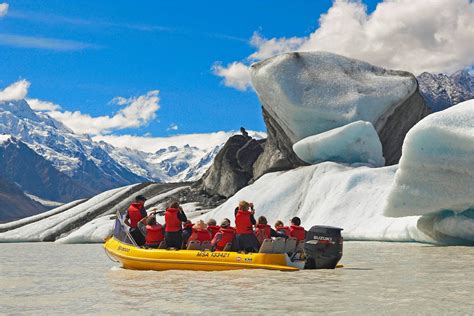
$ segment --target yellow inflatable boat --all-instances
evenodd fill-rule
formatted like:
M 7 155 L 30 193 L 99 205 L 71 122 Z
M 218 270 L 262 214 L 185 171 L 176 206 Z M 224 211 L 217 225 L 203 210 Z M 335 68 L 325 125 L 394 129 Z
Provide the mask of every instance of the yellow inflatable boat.
M 114 235 L 105 241 L 104 247 L 107 254 L 112 260 L 119 262 L 125 269 L 146 270 L 190 270 L 215 271 L 245 269 L 262 269 L 286 271 L 296 271 L 302 269 L 333 269 L 341 266 L 337 264 L 342 256 L 342 237 L 340 237 L 340 228 L 321 226 L 314 226 L 308 231 L 306 240 L 297 244 L 295 238 L 278 238 L 274 240 L 268 239 L 264 241 L 258 253 L 245 253 L 229 251 L 155 249 L 142 248 L 135 245 L 128 231 L 118 217 L 115 224 Z
M 191 270 L 214 271 L 244 269 L 265 269 L 285 271 L 296 271 L 304 267 L 304 261 L 300 260 L 291 261 L 290 257 L 286 254 L 251 253 L 247 254 L 234 252 L 221 251 L 179 250 L 153 249 L 146 249 L 123 243 L 113 237 L 106 241 L 104 245 L 105 250 L 110 257 L 121 263 L 124 268 L 140 270 Z

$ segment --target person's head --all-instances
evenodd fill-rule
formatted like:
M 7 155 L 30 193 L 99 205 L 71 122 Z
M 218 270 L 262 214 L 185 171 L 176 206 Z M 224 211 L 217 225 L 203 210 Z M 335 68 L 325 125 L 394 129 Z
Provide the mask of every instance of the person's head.
M 226 228 L 230 227 L 230 220 L 228 218 L 224 218 L 221 223 L 220 225 L 222 228 Z
M 274 225 L 274 227 L 283 227 L 284 225 L 284 224 L 281 220 L 277 220 Z
M 199 220 L 194 224 L 193 229 L 200 230 L 205 230 L 207 229 L 207 225 L 203 220 Z
M 155 225 L 157 223 L 156 220 L 156 216 L 154 215 L 152 215 L 148 217 L 147 221 L 147 225 Z
M 257 224 L 260 224 L 267 225 L 267 220 L 265 216 L 260 216 L 259 218 L 258 216 Z
M 208 226 L 216 226 L 217 224 L 216 220 L 211 218 L 211 219 L 208 220 L 207 223 Z
M 178 201 L 171 201 L 169 204 L 169 208 L 171 208 L 178 209 L 179 207 L 180 206 Z
M 249 203 L 246 201 L 243 200 L 239 202 L 239 209 L 246 211 L 249 209 Z
M 301 219 L 298 217 L 293 217 L 291 220 L 291 224 L 296 226 L 300 226 L 301 224 Z
M 135 198 L 135 203 L 139 203 L 144 204 L 146 200 L 146 198 L 142 195 L 137 195 Z

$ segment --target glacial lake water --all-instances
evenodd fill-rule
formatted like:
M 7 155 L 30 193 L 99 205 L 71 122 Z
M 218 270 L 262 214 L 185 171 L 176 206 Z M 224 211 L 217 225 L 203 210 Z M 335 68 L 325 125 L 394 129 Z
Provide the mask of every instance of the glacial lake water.
M 410 243 L 344 242 L 343 268 L 334 270 L 317 270 L 293 272 L 280 272 L 260 270 L 248 270 L 219 272 L 155 271 L 135 271 L 122 269 L 105 255 L 101 245 L 69 245 L 50 243 L 0 244 L 0 314 L 129 314 L 138 313 L 147 315 L 168 314 L 253 314 L 262 315 L 278 313 L 307 314 L 354 314 L 358 315 L 401 314 L 474 314 L 474 247 L 442 247 Z

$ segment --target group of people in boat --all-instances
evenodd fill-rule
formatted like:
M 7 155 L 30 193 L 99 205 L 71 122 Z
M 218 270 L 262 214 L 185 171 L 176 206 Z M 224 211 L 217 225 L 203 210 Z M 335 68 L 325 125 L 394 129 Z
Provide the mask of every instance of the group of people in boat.
M 206 242 L 210 243 L 212 250 L 219 251 L 227 250 L 236 251 L 257 252 L 264 240 L 274 237 L 281 237 L 286 238 L 293 237 L 300 241 L 305 239 L 306 231 L 301 225 L 301 220 L 297 217 L 292 218 L 289 226 L 285 226 L 283 222 L 279 220 L 275 223 L 274 228 L 268 225 L 266 217 L 260 216 L 256 221 L 255 216 L 254 204 L 246 201 L 240 201 L 234 212 L 235 218 L 235 227 L 231 227 L 231 220 L 225 217 L 218 226 L 215 219 L 210 219 L 206 222 L 199 220 L 193 223 L 188 219 L 178 201 L 172 201 L 164 212 L 164 226 L 156 221 L 156 212 L 148 214 L 144 206 L 146 199 L 143 195 L 138 195 L 128 209 L 124 223 L 130 227 L 129 231 L 136 244 L 148 248 L 158 248 L 164 240 L 166 248 L 187 249 L 189 243 L 193 241 Z

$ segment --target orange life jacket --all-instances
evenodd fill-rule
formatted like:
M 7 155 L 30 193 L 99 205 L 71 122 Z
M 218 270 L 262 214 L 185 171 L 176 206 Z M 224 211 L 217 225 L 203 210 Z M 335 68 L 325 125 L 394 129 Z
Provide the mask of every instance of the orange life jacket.
M 177 232 L 181 230 L 182 226 L 181 220 L 178 217 L 178 215 L 179 209 L 173 208 L 167 208 L 165 212 L 165 231 L 168 232 Z
M 271 237 L 271 228 L 269 225 L 265 224 L 257 224 L 255 234 L 260 244 L 266 239 L 270 239 Z
M 305 240 L 305 237 L 306 233 L 304 227 L 293 225 L 291 225 L 290 228 L 290 237 L 296 237 L 297 239 L 298 240 L 296 241 Z
M 252 234 L 253 232 L 253 225 L 251 221 L 251 213 L 250 211 L 246 211 L 239 209 L 236 215 L 235 219 L 236 229 L 236 233 L 239 234 Z
M 154 224 L 156 225 L 146 225 L 146 232 L 147 230 L 146 239 L 146 245 L 158 244 L 165 239 L 164 238 L 162 231 L 162 225 L 158 224 Z
M 138 223 L 143 217 L 141 214 L 141 209 L 143 208 L 143 204 L 141 203 L 132 203 L 128 209 L 128 215 L 130 220 L 130 224 L 131 228 L 137 228 Z
M 220 230 L 215 236 L 212 243 L 216 247 L 216 251 L 222 251 L 228 242 L 233 242 L 235 235 L 235 229 L 231 227 L 228 228 L 220 228 Z
M 220 228 L 220 226 L 208 226 L 208 230 L 211 234 L 211 239 L 214 238 L 215 235 L 219 232 Z
M 201 242 L 206 241 L 210 241 L 211 239 L 211 235 L 209 231 L 205 230 L 199 230 L 193 229 L 193 232 L 189 238 L 188 241 L 196 240 Z
M 279 227 L 275 227 L 276 231 L 277 231 L 284 234 L 288 237 L 290 237 L 290 228 L 287 226 L 277 226 Z

